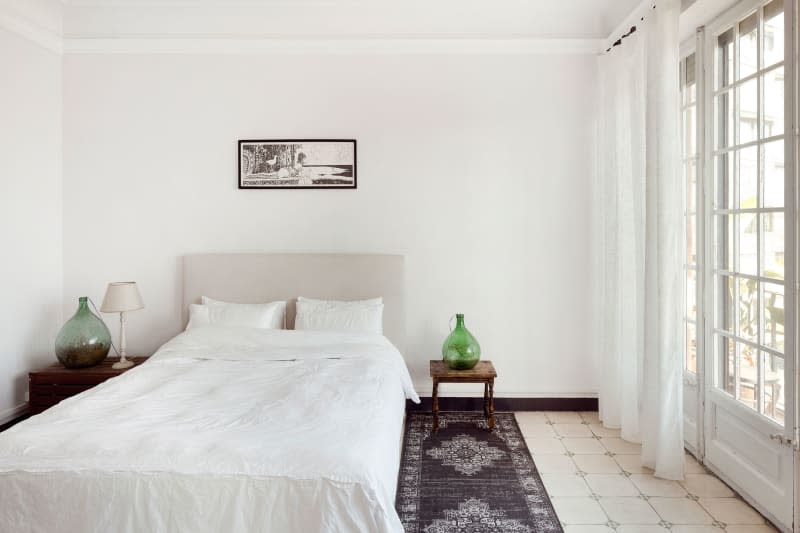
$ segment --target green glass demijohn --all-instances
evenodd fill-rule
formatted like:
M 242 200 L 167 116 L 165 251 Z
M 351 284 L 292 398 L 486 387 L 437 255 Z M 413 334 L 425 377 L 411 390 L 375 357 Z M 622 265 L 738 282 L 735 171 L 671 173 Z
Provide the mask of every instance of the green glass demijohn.
M 467 370 L 472 368 L 477 364 L 480 359 L 481 351 L 479 343 L 471 333 L 464 327 L 464 314 L 456 314 L 456 327 L 451 332 L 449 336 L 445 339 L 442 350 L 443 359 L 449 368 L 455 370 Z
M 66 322 L 57 335 L 55 343 L 55 351 L 58 359 L 66 368 L 81 368 L 93 366 L 100 363 L 106 358 L 111 346 L 111 335 L 105 323 L 88 308 L 87 297 L 80 297 L 77 311 L 71 319 Z

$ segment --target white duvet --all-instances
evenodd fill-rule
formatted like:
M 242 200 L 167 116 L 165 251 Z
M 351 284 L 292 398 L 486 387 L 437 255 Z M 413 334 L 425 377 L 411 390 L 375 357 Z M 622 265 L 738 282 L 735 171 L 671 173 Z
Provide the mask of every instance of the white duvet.
M 164 345 L 150 361 L 0 433 L 0 531 L 56 533 L 225 532 L 402 532 L 394 505 L 405 398 L 419 401 L 399 352 L 383 336 L 351 334 L 209 327 L 187 331 Z

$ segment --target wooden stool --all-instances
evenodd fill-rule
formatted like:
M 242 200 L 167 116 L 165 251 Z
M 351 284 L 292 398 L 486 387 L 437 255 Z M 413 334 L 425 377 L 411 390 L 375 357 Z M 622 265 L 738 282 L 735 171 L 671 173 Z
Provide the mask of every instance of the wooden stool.
M 443 360 L 430 360 L 430 374 L 433 383 L 432 398 L 433 430 L 438 432 L 439 424 L 439 416 L 438 389 L 439 383 L 484 383 L 484 412 L 490 432 L 495 425 L 493 395 L 494 391 L 494 379 L 498 376 L 491 361 L 480 361 L 470 370 L 451 370 Z

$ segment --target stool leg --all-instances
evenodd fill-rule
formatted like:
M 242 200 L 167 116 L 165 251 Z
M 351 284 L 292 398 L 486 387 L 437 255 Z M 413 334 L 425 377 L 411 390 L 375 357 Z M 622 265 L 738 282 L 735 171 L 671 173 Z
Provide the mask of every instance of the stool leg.
M 433 423 L 433 430 L 434 432 L 438 431 L 439 427 L 439 420 L 438 416 L 439 412 L 438 393 L 438 381 L 435 377 L 433 380 L 432 401 Z
M 484 383 L 484 389 L 483 408 L 484 416 L 488 421 L 489 413 L 489 398 L 488 385 L 488 381 Z
M 491 431 L 494 429 L 495 425 L 494 409 L 493 396 L 494 390 L 493 392 L 494 381 L 492 378 L 488 383 L 489 400 L 488 403 L 488 422 L 489 430 Z

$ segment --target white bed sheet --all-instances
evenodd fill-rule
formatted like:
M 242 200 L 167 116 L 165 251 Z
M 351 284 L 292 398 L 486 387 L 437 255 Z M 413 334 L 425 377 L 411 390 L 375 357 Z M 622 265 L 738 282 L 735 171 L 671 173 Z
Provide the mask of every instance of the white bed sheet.
M 0 531 L 17 532 L 305 532 L 402 532 L 394 505 L 405 398 L 419 401 L 401 356 L 386 338 L 375 335 L 208 327 L 187 331 L 164 345 L 150 361 L 19 424 L 0 435 Z

